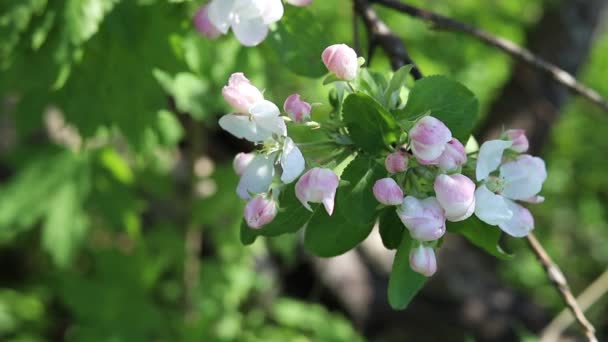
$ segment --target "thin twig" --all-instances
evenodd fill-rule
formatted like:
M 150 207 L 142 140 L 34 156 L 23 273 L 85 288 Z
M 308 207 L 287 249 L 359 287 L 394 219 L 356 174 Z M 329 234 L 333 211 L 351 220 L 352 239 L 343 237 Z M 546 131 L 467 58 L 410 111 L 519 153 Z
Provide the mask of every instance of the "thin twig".
M 591 306 L 595 303 L 608 292 L 608 270 L 606 270 L 575 299 L 580 305 L 582 312 L 586 311 Z M 543 330 L 540 339 L 541 342 L 550 342 L 558 340 L 565 329 L 576 320 L 567 309 L 563 309 Z
M 375 46 L 378 45 L 383 49 L 390 59 L 391 67 L 396 70 L 405 65 L 409 64 L 414 65 L 410 73 L 414 79 L 418 79 L 422 78 L 422 74 L 419 69 L 410 57 L 402 40 L 390 30 L 386 24 L 381 20 L 373 8 L 372 9 L 368 0 L 354 0 L 355 8 L 365 23 L 370 38 L 369 47 L 368 62 L 370 62 Z
M 444 16 L 403 3 L 397 0 L 373 0 L 373 2 L 398 11 L 416 18 L 432 23 L 435 29 L 460 32 L 465 33 L 474 37 L 488 45 L 495 47 L 505 52 L 513 57 L 530 65 L 552 76 L 555 81 L 564 85 L 572 91 L 586 98 L 599 107 L 608 112 L 608 101 L 604 98 L 595 90 L 577 81 L 576 78 L 569 73 L 555 65 L 537 56 L 527 49 L 520 47 L 512 41 L 496 36 L 490 33 L 469 25 Z
M 552 260 L 541 244 L 532 232 L 527 237 L 528 244 L 545 270 L 549 278 L 558 291 L 567 306 L 570 310 L 581 327 L 588 340 L 592 342 L 597 342 L 597 338 L 595 336 L 595 330 L 592 324 L 587 319 L 578 304 L 570 289 L 566 279 L 559 267 Z

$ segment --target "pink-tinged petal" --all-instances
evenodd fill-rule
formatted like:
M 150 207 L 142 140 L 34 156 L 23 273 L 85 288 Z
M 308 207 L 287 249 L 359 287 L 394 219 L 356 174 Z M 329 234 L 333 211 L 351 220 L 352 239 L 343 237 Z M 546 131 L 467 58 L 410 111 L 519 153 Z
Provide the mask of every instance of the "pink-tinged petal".
M 212 0 L 208 5 L 208 15 L 209 19 L 212 23 L 218 30 L 224 34 L 227 33 L 234 19 L 235 15 L 234 10 L 233 12 L 235 1 L 237 0 Z
M 253 86 L 243 73 L 233 73 L 230 77 L 227 85 L 223 87 L 222 94 L 225 100 L 235 109 L 242 114 L 248 113 L 251 106 L 263 100 L 263 94 L 257 87 Z
M 197 31 L 204 36 L 210 39 L 214 39 L 218 37 L 222 34 L 214 25 L 210 20 L 208 16 L 208 5 L 204 5 L 199 8 L 195 14 L 193 18 L 193 23 Z
M 250 199 L 250 193 L 255 194 L 259 194 L 268 192 L 270 186 L 274 175 L 274 160 L 261 155 L 257 155 L 250 163 L 241 177 L 237 189 L 237 193 L 241 199 Z
M 445 124 L 439 120 L 431 116 L 425 116 L 419 120 L 409 132 L 411 143 L 412 152 L 417 159 L 424 161 L 432 161 L 440 157 L 446 148 L 446 144 L 452 140 L 451 132 Z
M 434 189 L 439 203 L 444 210 L 446 218 L 450 221 L 455 222 L 465 220 L 473 214 L 475 207 L 475 184 L 466 176 L 459 174 L 452 175 L 439 175 L 435 180 L 434 185 Z
M 411 236 L 415 239 L 421 241 L 430 241 L 439 239 L 444 235 L 446 230 L 444 213 L 436 198 L 432 197 L 420 200 L 412 196 L 407 196 L 403 199 L 402 206 L 397 211 L 397 213 L 403 223 L 410 232 Z
M 513 142 L 513 145 L 509 148 L 512 150 L 519 153 L 523 153 L 527 151 L 529 147 L 529 142 L 525 134 L 525 131 L 521 129 L 511 129 L 504 132 L 507 139 Z
M 452 171 L 456 169 L 467 161 L 467 157 L 464 146 L 457 139 L 453 139 L 445 145 L 445 148 L 440 157 L 434 161 L 429 164 L 432 165 L 437 165 L 441 169 L 447 171 Z
M 527 155 L 522 155 L 515 160 L 505 163 L 500 168 L 500 176 L 504 179 L 505 183 L 502 193 L 505 197 L 515 200 L 522 200 L 534 197 L 541 191 L 543 183 L 546 179 L 547 175 L 546 169 L 544 161 L 540 158 Z
M 260 127 L 250 120 L 248 116 L 231 114 L 228 114 L 221 117 L 219 121 L 220 127 L 228 132 L 238 138 L 245 139 L 252 142 L 261 142 L 272 137 L 272 132 L 271 132 Z
M 384 178 L 376 181 L 373 187 L 373 192 L 376 199 L 381 203 L 387 205 L 399 205 L 402 203 L 404 195 L 401 188 L 394 179 L 390 178 Z
M 514 213 L 509 208 L 504 198 L 491 192 L 484 184 L 475 191 L 475 215 L 481 220 L 491 225 L 499 225 L 511 219 Z
M 246 222 L 250 228 L 258 229 L 271 222 L 276 216 L 278 212 L 277 206 L 275 201 L 266 198 L 262 196 L 257 196 L 248 202 L 244 209 L 244 215 Z
M 264 23 L 263 19 L 258 17 L 259 18 L 243 19 L 238 21 L 232 24 L 232 29 L 238 41 L 245 46 L 255 46 L 261 43 L 266 37 L 268 33 L 268 25 Z
M 311 104 L 301 100 L 300 94 L 291 94 L 286 100 L 283 107 L 288 116 L 295 122 L 300 123 L 310 120 L 310 115 L 312 108 Z
M 281 177 L 281 181 L 286 184 L 293 182 L 305 169 L 305 160 L 301 152 L 295 144 L 291 138 L 287 137 L 285 140 L 280 161 L 281 165 L 283 171 Z
M 308 203 L 310 202 L 317 203 L 323 203 L 326 210 L 329 215 L 333 214 L 335 196 L 337 188 L 339 184 L 339 178 L 331 169 L 313 168 L 304 174 L 298 181 L 295 186 L 296 196 L 303 206 L 312 212 L 312 209 Z
M 233 168 L 235 172 L 238 176 L 242 176 L 247 167 L 255 157 L 255 153 L 245 153 L 241 152 L 236 155 L 233 161 Z
M 427 277 L 432 276 L 436 272 L 437 268 L 436 258 L 435 253 L 433 248 L 427 246 L 419 245 L 411 250 L 409 259 L 410 263 L 410 267 L 415 271 Z
M 406 154 L 402 152 L 395 152 L 388 155 L 385 160 L 385 166 L 388 172 L 392 174 L 404 172 L 407 170 L 408 164 L 408 158 Z
M 545 200 L 545 198 L 546 197 L 537 195 L 529 198 L 522 199 L 519 201 L 535 204 L 543 203 Z
M 500 224 L 499 223 L 499 228 L 508 234 L 514 237 L 523 237 L 528 235 L 530 231 L 534 229 L 534 220 L 532 215 L 529 210 L 522 206 L 517 204 L 512 201 L 507 199 L 506 202 L 509 208 L 513 213 L 512 218 Z
M 351 48 L 344 44 L 334 44 L 325 49 L 322 54 L 322 59 L 328 70 L 334 74 L 338 78 L 342 80 L 350 81 L 355 79 L 357 75 L 359 67 L 357 53 Z
M 273 103 L 267 100 L 263 100 L 256 103 L 251 106 L 249 112 L 251 115 L 254 122 L 263 129 L 270 131 L 278 135 L 283 136 L 287 136 L 287 130 L 285 122 L 280 116 L 280 109 Z
M 498 169 L 501 162 L 504 151 L 505 150 L 513 145 L 511 141 L 497 140 L 490 140 L 483 143 L 479 151 L 476 169 L 476 178 L 478 182 L 488 177 L 490 173 Z
M 305 7 L 311 4 L 312 2 L 312 0 L 287 0 L 287 4 L 288 3 L 295 6 L 301 7 Z

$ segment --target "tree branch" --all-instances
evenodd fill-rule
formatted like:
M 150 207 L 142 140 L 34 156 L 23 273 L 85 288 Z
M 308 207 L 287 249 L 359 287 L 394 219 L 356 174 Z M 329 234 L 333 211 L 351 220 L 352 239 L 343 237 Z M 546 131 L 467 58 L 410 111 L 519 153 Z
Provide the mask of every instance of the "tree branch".
M 557 264 L 555 264 L 532 232 L 527 237 L 528 244 L 544 268 L 549 278 L 558 291 L 567 306 L 573 314 L 589 341 L 593 342 L 597 342 L 597 338 L 595 336 L 595 330 L 592 324 L 587 319 L 578 304 L 570 289 L 567 281 Z
M 493 46 L 519 60 L 550 75 L 555 81 L 564 85 L 572 91 L 586 98 L 593 103 L 604 110 L 608 112 L 608 101 L 601 96 L 598 92 L 579 82 L 569 73 L 557 66 L 537 56 L 527 49 L 518 46 L 512 41 L 492 35 L 492 34 L 456 20 L 394 0 L 374 0 L 374 2 L 384 6 L 419 19 L 424 20 L 433 24 L 435 29 L 465 33 L 474 37 L 488 45 Z
M 368 62 L 371 61 L 373 50 L 376 45 L 380 45 L 390 59 L 392 69 L 396 70 L 405 65 L 409 64 L 414 65 L 410 73 L 415 79 L 419 79 L 423 77 L 419 69 L 410 57 L 402 40 L 390 30 L 386 24 L 381 20 L 373 8 L 372 9 L 368 0 L 354 0 L 355 8 L 363 20 L 370 36 Z

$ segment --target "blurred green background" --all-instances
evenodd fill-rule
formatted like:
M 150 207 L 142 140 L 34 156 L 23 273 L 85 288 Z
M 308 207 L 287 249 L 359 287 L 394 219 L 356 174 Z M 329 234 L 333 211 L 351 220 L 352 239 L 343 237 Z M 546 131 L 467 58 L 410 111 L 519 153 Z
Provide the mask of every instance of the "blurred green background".
M 241 47 L 231 34 L 211 42 L 193 29 L 191 17 L 202 2 L 180 0 L 1 0 L 0 11 L 0 341 L 388 341 L 410 336 L 406 321 L 389 335 L 358 323 L 335 301 L 319 294 L 320 279 L 301 279 L 294 275 L 314 276 L 314 271 L 301 272 L 303 255 L 296 235 L 258 241 L 251 247 L 242 247 L 238 234 L 243 204 L 234 193 L 237 180 L 231 165 L 233 154 L 252 147 L 218 130 L 217 118 L 230 110 L 219 94 L 231 72 L 243 71 L 277 105 L 295 91 L 318 106 L 312 116 L 328 112 L 327 90 L 318 78 L 304 78 L 289 71 L 270 39 L 254 49 Z M 582 99 L 571 97 L 543 150 L 550 173 L 543 192 L 548 201 L 534 207 L 538 235 L 567 276 L 575 294 L 583 290 L 605 270 L 608 263 L 608 178 L 604 175 L 608 162 L 607 115 Z M 426 24 L 381 8 L 380 15 L 406 41 L 409 52 L 426 75 L 446 73 L 466 85 L 479 97 L 484 116 L 512 74 L 512 59 L 465 36 L 434 31 Z M 525 32 L 536 24 L 547 9 L 563 3 L 549 0 L 418 0 L 409 2 L 449 15 L 525 45 Z M 505 241 L 516 254 L 514 261 L 497 262 L 498 278 L 506 286 L 526 295 L 553 318 L 564 306 L 523 241 Z M 319 42 L 353 44 L 351 1 L 315 1 L 307 10 L 322 27 L 322 37 L 311 43 L 311 54 L 320 56 Z M 599 28 L 580 77 L 589 85 L 608 95 L 608 30 Z M 608 298 L 593 304 L 588 314 L 602 336 L 608 336 Z M 389 73 L 387 59 L 378 50 L 371 68 Z M 464 329 L 454 340 L 474 339 L 477 332 Z M 539 332 L 520 327 L 518 336 L 531 339 Z M 306 140 L 306 132 L 294 133 Z

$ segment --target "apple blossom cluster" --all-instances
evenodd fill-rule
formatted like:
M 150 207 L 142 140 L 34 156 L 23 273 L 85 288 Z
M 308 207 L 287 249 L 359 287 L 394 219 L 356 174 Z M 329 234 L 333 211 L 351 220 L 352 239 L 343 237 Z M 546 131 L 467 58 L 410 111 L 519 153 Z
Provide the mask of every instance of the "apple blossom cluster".
M 269 26 L 277 22 L 282 18 L 284 11 L 282 0 L 211 0 L 209 3 L 202 6 L 198 9 L 193 18 L 194 25 L 198 32 L 207 38 L 214 39 L 227 32 L 231 29 L 240 43 L 246 46 L 255 46 L 261 43 L 266 37 L 269 30 Z M 286 0 L 289 4 L 300 7 L 309 6 L 313 0 Z
M 540 203 L 544 199 L 538 195 L 547 176 L 544 160 L 524 153 L 528 150 L 528 140 L 522 130 L 507 130 L 500 140 L 487 141 L 480 147 L 476 160 L 469 161 L 474 165 L 476 183 L 461 172 L 468 160 L 464 145 L 452 136 L 451 132 L 445 124 L 432 116 L 424 116 L 416 122 L 408 134 L 408 144 L 399 151 L 389 154 L 385 160 L 386 169 L 391 176 L 376 181 L 373 190 L 376 199 L 384 205 L 397 207 L 396 213 L 414 240 L 410 253 L 410 265 L 413 270 L 426 276 L 432 276 L 437 270 L 434 248 L 439 240 L 446 232 L 446 221 L 457 222 L 465 220 L 474 214 L 483 222 L 498 227 L 507 234 L 516 237 L 526 236 L 534 227 L 534 221 L 530 211 L 516 202 Z M 402 188 L 406 181 L 417 182 L 413 172 L 408 172 L 412 163 L 419 173 L 421 169 L 432 175 L 432 187 L 414 186 L 410 195 Z
M 222 91 L 223 97 L 236 112 L 220 117 L 219 126 L 236 137 L 248 140 L 261 147 L 259 151 L 250 153 L 238 153 L 234 159 L 233 166 L 236 173 L 240 178 L 237 188 L 238 196 L 248 201 L 244 211 L 245 219 L 249 227 L 257 229 L 271 222 L 278 213 L 278 202 L 279 194 L 285 186 L 299 178 L 295 186 L 297 198 L 306 209 L 313 211 L 308 202 L 322 203 L 329 215 L 333 212 L 335 194 L 340 179 L 332 170 L 315 167 L 302 174 L 305 169 L 305 160 L 298 146 L 288 135 L 286 121 L 296 124 L 310 124 L 312 106 L 301 99 L 300 94 L 293 94 L 286 99 L 283 107 L 287 116 L 282 116 L 278 107 L 273 103 L 265 99 L 261 91 L 256 87 L 241 73 L 233 73 Z
M 547 176 L 544 160 L 527 154 L 528 141 L 523 130 L 507 130 L 500 139 L 487 141 L 475 153 L 467 154 L 465 147 L 445 124 L 430 112 L 418 114 L 415 120 L 401 123 L 401 138 L 392 146 L 393 152 L 383 157 L 387 177 L 376 180 L 370 191 L 382 206 L 396 206 L 396 214 L 412 239 L 409 251 L 409 261 L 411 269 L 427 277 L 432 276 L 437 270 L 435 250 L 446 232 L 446 222 L 462 222 L 473 216 L 513 237 L 525 237 L 534 227 L 534 218 L 521 203 L 540 203 L 545 199 L 538 195 Z M 277 106 L 266 98 L 242 73 L 234 73 L 221 93 L 235 111 L 221 117 L 218 125 L 236 137 L 245 139 L 257 145 L 256 152 L 238 154 L 234 160 L 234 170 L 240 177 L 236 193 L 247 202 L 244 212 L 246 225 L 254 229 L 264 229 L 279 213 L 279 195 L 291 183 L 295 181 L 295 196 L 306 209 L 313 211 L 309 203 L 321 203 L 329 216 L 334 212 L 334 201 L 340 181 L 339 176 L 330 168 L 311 167 L 307 170 L 306 161 L 296 142 L 288 135 L 287 124 L 319 127 L 311 118 L 312 105 L 302 100 L 299 94 L 290 95 L 283 103 L 283 115 Z M 357 96 L 356 81 L 362 71 L 361 62 L 353 49 L 342 43 L 326 47 L 320 57 L 331 74 L 327 79 L 341 83 L 338 87 Z M 338 116 L 329 126 L 334 127 L 349 141 L 349 131 Z M 350 153 L 366 153 L 353 148 Z M 367 156 L 376 159 L 381 156 Z

